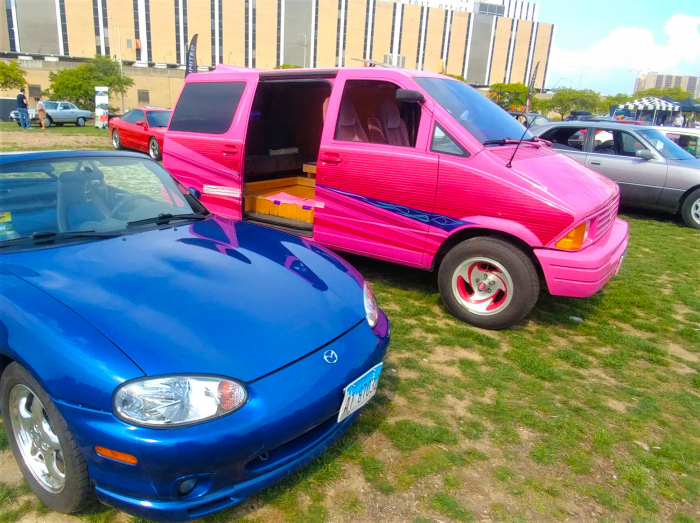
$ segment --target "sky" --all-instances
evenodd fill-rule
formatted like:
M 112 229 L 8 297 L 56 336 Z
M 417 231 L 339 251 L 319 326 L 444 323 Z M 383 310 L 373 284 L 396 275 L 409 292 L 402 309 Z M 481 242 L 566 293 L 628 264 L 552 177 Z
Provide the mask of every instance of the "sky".
M 700 76 L 700 0 L 536 0 L 539 4 L 539 22 L 555 23 L 555 33 L 546 80 L 546 87 L 562 86 L 592 89 L 606 95 L 620 93 L 632 93 L 638 72 L 651 70 L 659 73 Z

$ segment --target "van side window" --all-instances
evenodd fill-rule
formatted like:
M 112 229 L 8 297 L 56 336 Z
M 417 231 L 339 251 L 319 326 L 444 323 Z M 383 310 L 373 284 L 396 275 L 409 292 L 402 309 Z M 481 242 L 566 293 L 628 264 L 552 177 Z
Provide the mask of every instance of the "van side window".
M 231 125 L 245 87 L 245 82 L 193 82 L 185 85 L 171 119 L 169 130 L 198 133 L 217 134 L 223 134 L 227 132 Z
M 352 80 L 346 82 L 336 125 L 335 140 L 365 142 L 404 147 L 415 147 L 416 139 L 421 116 L 421 106 L 414 102 L 401 102 L 396 100 L 396 91 L 400 88 L 396 84 L 384 81 Z
M 430 150 L 433 152 L 457 156 L 468 157 L 469 153 L 457 143 L 455 139 L 450 136 L 440 125 L 436 124 L 434 126 Z

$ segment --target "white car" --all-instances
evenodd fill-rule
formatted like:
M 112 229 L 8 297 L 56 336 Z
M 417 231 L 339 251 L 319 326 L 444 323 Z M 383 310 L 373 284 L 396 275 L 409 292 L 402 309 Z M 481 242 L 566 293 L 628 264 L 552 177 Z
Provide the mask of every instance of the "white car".
M 66 123 L 72 123 L 79 127 L 84 126 L 86 121 L 93 118 L 92 113 L 89 111 L 80 109 L 70 102 L 60 101 L 44 101 L 43 104 L 47 114 L 45 125 L 48 127 L 53 124 L 60 126 Z M 39 120 L 35 109 L 29 109 L 29 115 L 30 123 L 35 124 L 39 124 Z M 19 113 L 15 110 L 10 113 L 10 120 L 15 122 L 20 126 Z
M 684 149 L 697 158 L 700 158 L 700 128 L 658 127 L 654 127 L 660 132 L 665 135 L 679 146 Z

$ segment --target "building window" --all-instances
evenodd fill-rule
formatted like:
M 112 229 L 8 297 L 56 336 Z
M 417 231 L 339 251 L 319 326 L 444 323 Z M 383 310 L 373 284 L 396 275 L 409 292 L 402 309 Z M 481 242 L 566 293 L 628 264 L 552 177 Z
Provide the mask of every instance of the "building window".
M 499 18 L 497 16 L 494 21 L 492 38 L 490 46 L 490 58 L 487 71 L 487 76 L 485 79 L 485 84 L 490 84 L 490 77 L 492 65 L 493 57 L 493 53 L 497 31 L 497 27 Z
M 188 34 L 188 16 L 187 12 L 188 12 L 187 0 L 182 0 L 182 12 L 183 26 L 185 49 L 185 54 L 187 53 L 189 41 Z M 183 63 L 186 63 L 186 56 L 183 60 Z
M 338 0 L 338 16 L 337 20 L 336 43 L 336 67 L 339 67 L 341 65 L 339 60 L 340 54 L 341 32 L 342 10 L 343 0 Z
M 218 44 L 219 48 L 219 63 L 223 63 L 223 0 L 218 0 L 219 24 L 219 40 Z
M 103 31 L 105 46 L 105 56 L 111 56 L 110 49 L 108 21 L 107 9 L 106 0 L 100 0 L 102 5 L 102 21 Z
M 675 76 L 674 82 L 674 86 L 680 86 L 681 84 L 682 77 L 680 76 Z
M 182 48 L 180 40 L 181 33 L 180 30 L 180 7 L 179 0 L 174 0 L 175 25 L 176 51 L 176 63 L 184 63 L 184 60 L 181 59 L 181 54 Z
M 527 78 L 528 70 L 527 64 L 531 64 L 531 56 L 533 48 L 534 37 L 536 32 L 536 25 L 534 22 L 531 27 L 531 32 L 529 42 L 528 50 L 526 58 L 526 66 L 523 79 L 523 85 L 529 85 L 529 79 Z
M 346 5 L 345 6 L 344 18 L 343 23 L 342 48 L 343 63 L 347 62 L 346 61 L 346 46 L 347 28 L 348 4 L 347 0 L 345 0 Z
M 135 41 L 136 39 L 135 47 L 136 51 L 135 52 L 137 61 L 141 59 L 141 56 L 139 52 L 141 48 L 140 41 L 141 38 L 139 25 L 139 21 L 138 0 L 133 0 L 134 27 Z
M 216 31 L 215 27 L 216 21 L 216 6 L 217 0 L 210 0 L 210 24 L 211 64 L 214 65 L 217 63 L 216 58 L 216 49 L 217 45 L 216 38 Z
M 250 20 L 249 16 L 250 0 L 245 0 L 244 7 L 244 20 L 245 18 L 244 27 L 244 40 L 245 62 L 245 66 L 248 67 L 250 66 L 249 58 L 250 28 Z
M 389 43 L 389 58 L 388 62 L 386 60 L 384 61 L 393 65 L 394 61 L 393 60 L 393 44 L 395 35 L 396 17 L 397 7 L 397 3 L 394 3 L 393 7 L 391 27 L 391 31 Z
M 10 52 L 18 52 L 16 44 L 13 20 L 13 14 L 12 5 L 10 0 L 5 0 L 6 14 L 9 38 Z
M 252 57 L 251 55 L 252 63 L 252 67 L 255 68 L 256 66 L 256 6 L 256 0 L 250 0 L 252 3 L 252 36 L 251 34 L 252 42 Z
M 371 5 L 373 5 L 373 0 L 367 0 L 366 8 L 365 21 L 364 44 L 363 48 L 365 52 L 365 59 L 369 59 L 369 54 L 367 45 L 368 41 L 369 23 L 369 18 L 371 10 Z
M 418 40 L 416 56 L 416 63 L 415 67 L 419 70 L 421 69 L 421 58 L 420 53 L 422 37 L 424 25 L 424 13 L 426 8 L 423 6 L 421 8 L 419 25 L 418 36 Z
M 546 79 L 547 72 L 549 63 L 549 59 L 551 54 L 551 49 L 553 37 L 554 29 L 554 25 L 552 25 L 551 28 L 550 32 L 548 48 L 545 62 L 545 66 L 541 84 L 544 89 L 544 83 Z
M 318 13 L 320 0 L 315 0 L 314 21 L 314 52 L 311 58 L 311 67 L 313 68 L 317 66 L 318 37 Z
M 93 13 L 94 29 L 96 49 L 96 54 L 100 55 L 102 54 L 101 43 L 100 31 L 99 26 L 99 15 L 98 0 L 92 0 L 93 9 Z
M 282 18 L 282 0 L 277 0 L 277 44 L 276 61 L 276 65 L 278 66 L 282 65 L 281 60 L 281 50 L 283 44 L 281 40 L 281 30 L 283 21 Z
M 447 65 L 449 44 L 449 38 L 451 30 L 451 21 L 450 19 L 451 11 L 445 11 L 445 15 L 443 29 L 443 36 L 441 46 L 441 52 L 443 55 L 444 67 L 446 72 Z
M 149 62 L 152 62 L 152 53 L 151 36 L 150 13 L 150 9 L 149 0 L 144 0 L 145 2 L 146 31 L 147 33 L 146 37 L 147 43 L 147 58 Z
M 396 65 L 398 65 L 402 67 L 404 66 L 400 63 L 401 60 L 402 50 L 401 45 L 402 47 L 402 37 L 403 23 L 405 15 L 403 12 L 404 9 L 402 5 L 402 8 L 401 19 L 399 25 L 398 44 L 397 48 L 399 55 L 399 63 Z M 405 61 L 405 57 L 403 57 L 404 63 Z
M 147 105 L 150 103 L 150 99 L 149 92 L 148 90 L 137 90 L 137 94 L 138 104 L 141 105 Z
M 67 26 L 65 8 L 65 0 L 59 0 L 59 11 L 61 28 L 63 47 L 63 53 L 65 56 L 69 56 L 69 51 L 67 30 Z M 10 37 L 12 40 L 13 36 L 12 30 L 10 33 Z M 11 23 L 11 20 L 8 22 Z
M 28 84 L 28 97 L 30 98 L 34 98 L 40 96 L 41 96 L 41 86 L 39 85 L 34 85 L 30 84 L 29 86 Z

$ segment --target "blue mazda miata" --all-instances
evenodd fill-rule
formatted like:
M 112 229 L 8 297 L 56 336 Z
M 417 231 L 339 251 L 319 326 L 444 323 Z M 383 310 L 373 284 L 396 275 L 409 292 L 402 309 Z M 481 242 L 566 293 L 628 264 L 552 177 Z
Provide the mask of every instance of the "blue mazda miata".
M 279 231 L 213 216 L 160 166 L 136 153 L 70 152 L 9 153 L 0 157 L 0 410 L 13 453 L 31 489 L 48 508 L 65 513 L 79 512 L 93 497 L 139 517 L 163 521 L 187 521 L 226 508 L 283 478 L 320 454 L 345 431 L 375 392 L 390 336 L 388 322 L 361 276 L 342 259 L 313 243 Z

